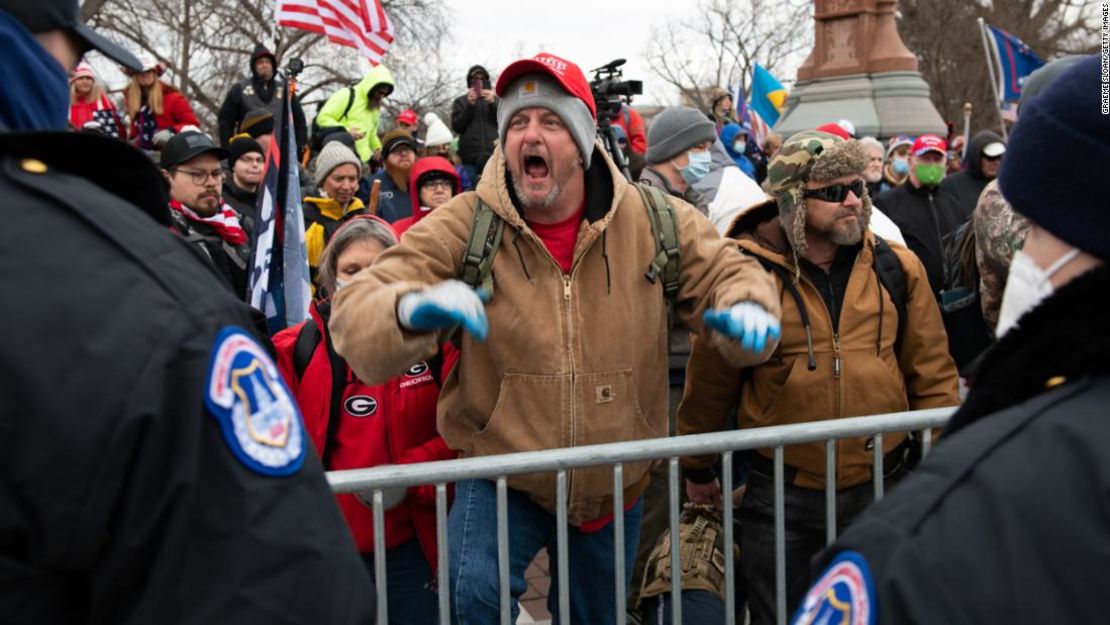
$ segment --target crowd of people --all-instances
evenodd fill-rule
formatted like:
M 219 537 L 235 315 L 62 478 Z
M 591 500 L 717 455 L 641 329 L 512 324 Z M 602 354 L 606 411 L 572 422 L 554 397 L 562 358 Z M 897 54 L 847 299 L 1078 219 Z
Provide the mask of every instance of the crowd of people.
M 12 46 L 4 67 L 50 66 L 43 97 L 0 94 L 1 194 L 23 214 L 0 268 L 31 309 L 2 319 L 16 338 L 3 352 L 27 366 L 4 385 L 0 403 L 23 413 L 4 447 L 0 563 L 7 588 L 0 605 L 16 622 L 159 621 L 168 613 L 224 622 L 370 622 L 375 578 L 375 532 L 383 532 L 390 623 L 438 623 L 435 489 L 427 485 L 387 494 L 384 526 L 376 528 L 368 493 L 329 494 L 322 472 L 961 406 L 933 456 L 921 464 L 921 436 L 907 431 L 837 441 L 835 469 L 837 544 L 826 551 L 825 443 L 788 446 L 784 454 L 786 596 L 800 623 L 818 622 L 847 606 L 893 621 L 1093 613 L 1094 601 L 1052 596 L 1023 613 L 989 582 L 1051 517 L 1045 506 L 1087 506 L 1104 481 L 1089 482 L 1106 388 L 1097 322 L 1106 279 L 1107 223 L 1093 181 L 1057 142 L 1061 133 L 1104 163 L 1110 139 L 1093 106 L 1095 59 L 1075 56 L 1052 62 L 1028 78 L 1011 142 L 988 129 L 970 136 L 858 137 L 851 120 L 838 120 L 789 136 L 757 136 L 721 90 L 706 110 L 671 105 L 647 121 L 627 103 L 611 122 L 630 165 L 627 175 L 597 137 L 598 111 L 587 80 L 575 62 L 547 53 L 510 63 L 497 75 L 472 65 L 446 122 L 436 112 L 405 109 L 387 123 L 382 109 L 396 82 L 384 64 L 330 95 L 309 124 L 297 96 L 290 103 L 301 181 L 305 249 L 314 296 L 303 322 L 271 335 L 246 303 L 264 167 L 286 103 L 278 58 L 261 45 L 247 58 L 248 74 L 225 94 L 213 139 L 153 58 L 136 58 L 78 22 L 75 2 L 58 0 L 46 19 L 20 3 L 0 0 L 0 37 Z M 669 499 L 665 473 L 648 461 L 624 464 L 624 509 L 615 509 L 611 473 L 604 467 L 567 472 L 570 619 L 577 624 L 614 621 L 614 549 L 624 550 L 632 620 L 669 624 L 671 596 L 658 590 L 657 544 L 666 544 Z M 743 453 L 729 494 L 722 491 L 717 457 L 683 457 L 683 499 L 693 517 L 733 505 L 738 525 L 737 622 L 776 623 L 775 491 L 772 449 Z M 467 479 L 451 485 L 447 543 L 452 622 L 486 624 L 498 620 L 497 489 L 490 479 Z M 555 476 L 535 473 L 508 478 L 509 580 L 514 620 L 527 587 L 524 570 L 557 535 Z M 681 593 L 688 622 L 724 622 L 723 576 L 706 573 L 726 555 L 710 543 L 701 584 Z M 118 105 L 80 57 L 95 47 L 121 64 L 130 78 Z M 1083 586 L 1065 563 L 1082 553 L 1090 571 L 1107 563 L 1077 532 L 1044 567 Z M 1012 499 L 998 485 L 1017 472 L 1041 489 Z M 874 458 L 881 450 L 887 499 L 874 507 Z M 81 302 L 76 323 L 51 325 L 52 311 Z M 953 586 L 964 570 L 976 570 L 975 584 Z M 1071 524 L 1097 532 L 1094 512 Z M 73 154 L 97 154 L 96 163 L 74 164 Z M 555 614 L 558 580 L 552 576 L 549 606 Z M 79 424 L 60 404 L 82 406 Z M 1032 470 L 1033 455 L 1056 473 Z M 61 104 L 68 70 L 68 121 Z M 44 254 L 44 239 L 64 244 Z

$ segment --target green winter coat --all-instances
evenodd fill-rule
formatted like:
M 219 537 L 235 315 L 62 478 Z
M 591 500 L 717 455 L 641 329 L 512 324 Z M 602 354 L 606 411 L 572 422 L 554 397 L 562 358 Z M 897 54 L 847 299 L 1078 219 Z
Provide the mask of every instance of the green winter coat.
M 369 109 L 369 93 L 376 85 L 383 84 L 394 85 L 394 78 L 389 69 L 383 65 L 376 65 L 366 75 L 354 88 L 354 100 L 344 116 L 344 112 L 352 95 L 350 89 L 341 89 L 332 94 L 320 109 L 317 115 L 316 122 L 319 127 L 341 126 L 349 131 L 354 127 L 366 134 L 355 142 L 356 151 L 363 162 L 368 162 L 374 152 L 381 148 L 381 143 L 377 133 L 380 115 L 380 108 Z

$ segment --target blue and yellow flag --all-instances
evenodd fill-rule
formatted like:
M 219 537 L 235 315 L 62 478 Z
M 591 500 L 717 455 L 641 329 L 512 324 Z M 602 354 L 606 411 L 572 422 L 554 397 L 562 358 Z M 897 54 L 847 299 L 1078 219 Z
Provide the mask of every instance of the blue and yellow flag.
M 764 68 L 760 64 L 755 64 L 753 69 L 751 95 L 751 107 L 768 126 L 773 126 L 778 120 L 785 107 L 787 92 L 780 82 L 776 79 Z

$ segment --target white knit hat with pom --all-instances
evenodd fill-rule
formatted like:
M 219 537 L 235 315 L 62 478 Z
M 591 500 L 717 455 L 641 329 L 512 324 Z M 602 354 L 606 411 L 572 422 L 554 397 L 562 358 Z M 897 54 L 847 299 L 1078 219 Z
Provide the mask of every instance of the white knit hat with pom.
M 425 135 L 424 142 L 425 146 L 432 147 L 450 143 L 453 139 L 451 132 L 444 122 L 433 112 L 429 112 L 424 117 L 424 121 L 427 128 Z

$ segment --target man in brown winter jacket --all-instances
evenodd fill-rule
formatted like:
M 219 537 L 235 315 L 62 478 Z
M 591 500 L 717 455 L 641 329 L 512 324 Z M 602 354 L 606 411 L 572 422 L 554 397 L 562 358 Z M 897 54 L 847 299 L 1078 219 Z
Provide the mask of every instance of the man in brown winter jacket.
M 436 353 L 438 343 L 458 324 L 468 331 L 459 335 L 460 359 L 445 381 L 438 408 L 438 430 L 451 447 L 468 457 L 661 437 L 667 434 L 667 308 L 661 280 L 645 276 L 656 253 L 649 212 L 635 187 L 627 183 L 595 139 L 596 108 L 586 79 L 577 65 L 547 53 L 506 67 L 497 84 L 500 145 L 488 161 L 476 192 L 461 194 L 413 226 L 402 239 L 337 295 L 330 324 L 336 348 L 363 381 L 375 384 Z M 676 313 L 735 367 L 760 363 L 777 343 L 779 302 L 768 273 L 713 233 L 713 226 L 691 206 L 673 199 L 680 252 Z M 615 620 L 612 470 L 605 467 L 570 471 L 566 481 L 572 622 L 606 623 Z M 453 619 L 459 623 L 492 623 L 499 617 L 495 485 L 486 479 L 459 482 L 449 520 L 449 556 Z M 514 614 L 525 587 L 524 570 L 537 552 L 556 537 L 556 476 L 542 474 L 511 477 L 508 501 L 510 582 Z M 460 277 L 479 201 L 505 224 L 492 266 L 494 291 L 487 305 Z M 625 464 L 624 502 L 626 571 L 632 564 L 641 506 L 639 502 L 650 462 Z
M 769 167 L 769 188 L 774 197 L 739 214 L 727 233 L 743 250 L 772 270 L 782 297 L 783 327 L 780 345 L 764 364 L 746 370 L 730 365 L 711 347 L 696 338 L 687 371 L 687 382 L 678 414 L 678 434 L 721 431 L 733 410 L 741 429 L 957 405 L 957 372 L 948 352 L 944 328 L 921 261 L 905 247 L 880 241 L 868 228 L 871 204 L 862 175 L 868 164 L 868 154 L 858 142 L 817 131 L 803 131 L 788 139 Z M 806 591 L 809 559 L 825 545 L 825 443 L 788 446 L 784 453 L 785 473 L 787 616 Z M 752 624 L 775 623 L 775 582 L 773 473 L 770 449 L 749 453 L 750 474 L 740 512 L 744 525 L 741 543 L 741 575 L 747 585 Z M 843 528 L 872 501 L 871 438 L 839 440 L 836 453 L 837 528 Z M 694 503 L 720 503 L 720 487 L 710 467 L 713 457 L 684 458 L 688 495 Z M 883 436 L 885 478 L 890 484 L 906 473 L 907 434 Z M 897 303 L 879 265 L 885 260 L 897 261 L 904 281 L 904 306 Z

